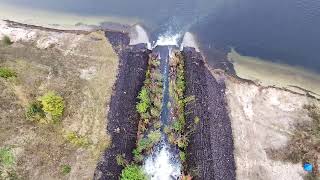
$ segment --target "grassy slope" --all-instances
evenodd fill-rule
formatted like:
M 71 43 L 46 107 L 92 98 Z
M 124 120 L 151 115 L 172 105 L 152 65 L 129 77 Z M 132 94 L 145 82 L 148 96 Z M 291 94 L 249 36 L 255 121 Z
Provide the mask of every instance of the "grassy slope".
M 6 80 L 0 77 L 0 147 L 11 147 L 16 157 L 16 164 L 14 168 L 18 175 L 24 179 L 88 179 L 92 178 L 96 163 L 101 153 L 110 141 L 105 134 L 106 124 L 105 120 L 106 114 L 105 108 L 109 101 L 112 91 L 112 87 L 115 81 L 118 63 L 118 58 L 102 33 L 93 33 L 85 36 L 80 34 L 75 40 L 70 41 L 65 49 L 59 50 L 52 48 L 42 50 L 35 48 L 33 44 L 16 43 L 10 46 L 0 46 L 0 66 L 10 67 L 16 71 L 19 76 L 14 80 Z M 66 108 L 61 123 L 54 125 L 43 125 L 30 122 L 25 117 L 25 109 L 28 103 L 52 89 L 65 98 Z M 91 141 L 89 147 L 85 148 L 78 147 L 67 142 L 63 136 L 67 131 L 74 131 Z M 71 165 L 71 172 L 67 175 L 61 174 L 61 166 L 67 164 Z

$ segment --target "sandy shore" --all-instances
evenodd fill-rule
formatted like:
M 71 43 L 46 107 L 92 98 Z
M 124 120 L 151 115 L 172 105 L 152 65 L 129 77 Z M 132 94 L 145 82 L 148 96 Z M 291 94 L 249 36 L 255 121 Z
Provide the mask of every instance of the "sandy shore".
M 305 93 L 311 91 L 308 93 L 319 98 L 320 90 L 320 75 L 316 73 L 309 71 L 299 67 L 293 67 L 288 65 L 275 63 L 254 57 L 244 56 L 238 53 L 233 49 L 228 55 L 228 59 L 233 62 L 235 70 L 238 76 L 242 78 L 252 80 L 261 85 L 266 86 L 274 86 L 289 89 L 301 93 Z M 304 91 L 304 89 L 308 91 Z
M 97 26 L 104 22 L 114 22 L 122 24 L 131 25 L 138 23 L 140 21 L 136 18 L 113 17 L 109 16 L 84 16 L 82 15 L 63 12 L 47 11 L 36 9 L 24 7 L 19 7 L 10 5 L 0 2 L 0 19 L 9 19 L 18 22 L 32 25 L 43 26 L 50 28 L 55 28 L 67 30 L 81 30 L 93 28 L 89 25 Z M 80 24 L 86 24 L 84 25 L 78 25 Z

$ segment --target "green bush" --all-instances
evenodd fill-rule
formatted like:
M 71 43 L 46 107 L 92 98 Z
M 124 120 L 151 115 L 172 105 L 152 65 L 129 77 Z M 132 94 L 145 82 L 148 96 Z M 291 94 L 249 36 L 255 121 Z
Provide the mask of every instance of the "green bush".
M 61 173 L 64 175 L 66 175 L 70 173 L 71 171 L 71 166 L 69 165 L 62 165 L 61 168 Z
M 142 89 L 139 94 L 138 96 L 139 102 L 136 106 L 137 111 L 141 114 L 146 112 L 148 109 L 150 105 L 149 91 L 146 88 L 142 88 Z
M 64 109 L 64 101 L 62 97 L 58 95 L 54 92 L 49 92 L 47 93 L 38 99 L 40 100 L 43 107 L 43 111 L 48 114 L 54 119 L 61 117 L 63 113 Z
M 7 167 L 12 166 L 15 162 L 15 158 L 10 148 L 1 148 L 0 151 L 0 164 Z
M 41 102 L 37 101 L 33 101 L 35 102 L 30 103 L 26 110 L 26 117 L 30 120 L 34 121 L 38 121 L 38 122 L 45 118 L 45 112 L 43 111 Z
M 143 171 L 142 168 L 136 165 L 130 165 L 126 167 L 122 170 L 121 177 L 120 179 L 123 180 L 147 180 L 147 177 Z
M 77 134 L 76 132 L 70 131 L 72 132 L 67 132 L 64 137 L 66 138 L 66 140 L 70 142 L 70 143 L 80 147 L 85 147 L 89 146 L 90 142 L 89 142 L 88 138 L 82 136 Z
M 2 40 L 4 44 L 5 45 L 9 45 L 13 44 L 13 43 L 10 38 L 11 37 L 5 36 L 2 38 Z
M 182 151 L 180 151 L 179 156 L 180 156 L 180 160 L 183 162 L 187 161 L 186 160 L 186 153 Z
M 17 77 L 17 76 L 16 72 L 11 69 L 4 67 L 0 67 L 0 77 L 7 79 L 9 78 L 16 77 Z

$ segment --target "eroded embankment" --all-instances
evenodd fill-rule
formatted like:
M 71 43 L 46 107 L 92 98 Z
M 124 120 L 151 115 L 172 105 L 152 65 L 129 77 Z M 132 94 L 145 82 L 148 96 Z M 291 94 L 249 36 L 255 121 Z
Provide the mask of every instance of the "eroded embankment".
M 193 48 L 184 48 L 182 53 L 185 59 L 186 92 L 186 96 L 195 96 L 195 102 L 191 103 L 186 106 L 186 112 L 191 112 L 187 115 L 186 120 L 187 126 L 193 124 L 196 117 L 200 119 L 199 125 L 189 137 L 189 145 L 187 149 L 187 166 L 188 172 L 191 172 L 194 178 L 204 180 L 208 179 L 215 180 L 225 179 L 230 180 L 235 179 L 235 166 L 233 152 L 233 145 L 232 130 L 230 121 L 226 107 L 225 94 L 225 86 L 224 81 L 219 82 L 214 78 L 205 64 L 200 53 L 197 53 Z
M 136 98 L 143 84 L 145 77 L 145 72 L 147 68 L 149 50 L 135 46 L 128 46 L 129 42 L 129 37 L 125 34 L 117 32 L 106 32 L 106 35 L 118 54 L 120 59 L 117 80 L 114 88 L 114 92 L 109 106 L 108 123 L 107 131 L 112 137 L 112 144 L 106 151 L 101 161 L 98 165 L 95 174 L 94 179 L 116 180 L 118 179 L 123 168 L 118 164 L 116 159 L 117 155 L 122 155 L 126 161 L 130 162 L 133 158 L 132 151 L 135 147 L 137 136 L 138 125 L 139 119 L 138 114 L 135 109 L 136 105 Z

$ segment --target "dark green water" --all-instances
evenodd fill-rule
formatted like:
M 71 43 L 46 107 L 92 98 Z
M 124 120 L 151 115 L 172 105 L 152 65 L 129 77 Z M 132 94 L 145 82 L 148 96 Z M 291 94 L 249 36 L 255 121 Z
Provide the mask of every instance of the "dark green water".
M 241 54 L 260 57 L 272 61 L 284 63 L 291 65 L 300 66 L 320 72 L 320 60 L 318 56 L 320 37 L 320 0 L 314 0 L 244 0 L 160 0 L 89 0 L 1 0 L 2 3 L 6 3 L 17 6 L 26 7 L 62 12 L 67 12 L 82 15 L 105 16 L 132 17 L 137 17 L 143 21 L 154 37 L 169 30 L 171 33 L 180 32 L 191 30 L 196 34 L 203 47 L 216 47 L 223 48 L 229 46 L 235 47 Z

